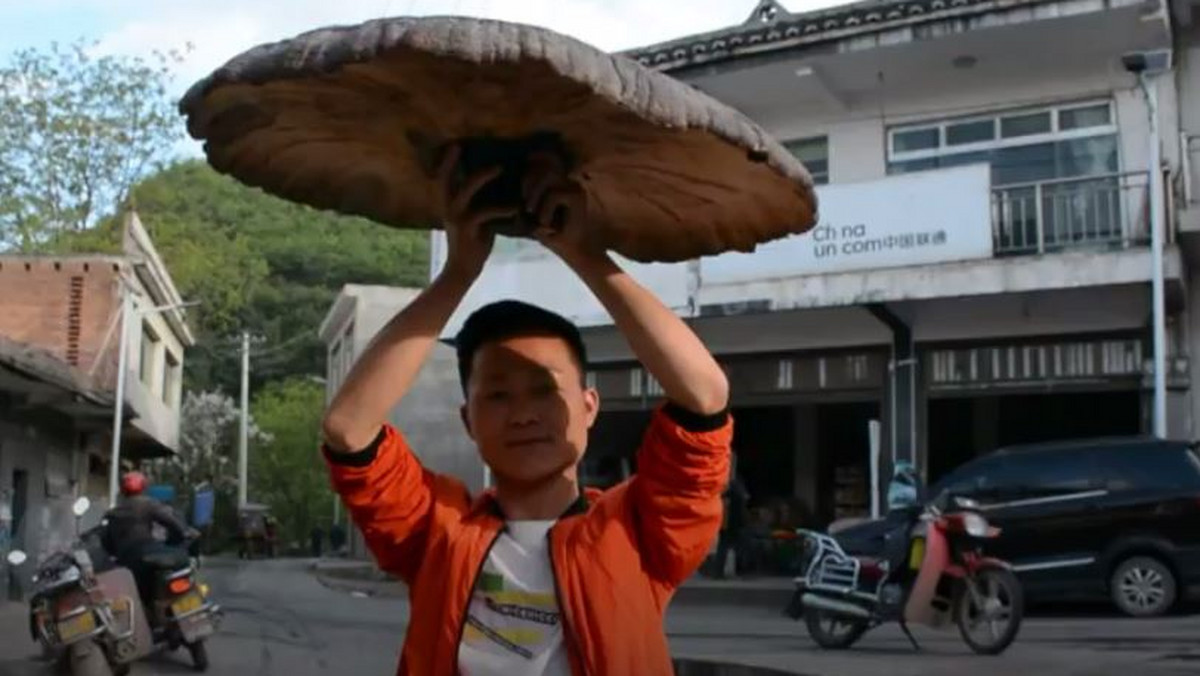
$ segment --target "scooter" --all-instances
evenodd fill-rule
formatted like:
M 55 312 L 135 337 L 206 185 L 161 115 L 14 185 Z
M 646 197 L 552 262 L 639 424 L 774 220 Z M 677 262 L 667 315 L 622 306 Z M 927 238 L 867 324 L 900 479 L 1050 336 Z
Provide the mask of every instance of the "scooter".
M 911 510 L 913 518 L 901 523 L 893 537 L 903 538 L 894 549 L 900 556 L 849 556 L 831 535 L 801 529 L 797 531 L 804 539 L 801 561 L 802 574 L 795 579 L 795 592 L 785 613 L 797 620 L 803 617 L 811 637 L 824 649 L 847 649 L 857 642 L 869 629 L 896 620 L 916 650 L 921 648 L 908 627 L 917 623 L 940 629 L 954 622 L 968 646 L 978 654 L 997 655 L 1009 647 L 1018 634 L 1024 613 L 1023 589 L 1008 563 L 983 555 L 981 545 L 1001 532 L 987 522 L 973 502 L 943 495 L 920 508 Z
M 158 576 L 154 607 L 148 615 L 143 608 L 134 576 L 128 569 L 114 565 L 104 548 L 102 535 L 107 523 L 80 534 L 69 550 L 55 553 L 39 564 L 33 579 L 35 587 L 30 602 L 30 628 L 33 639 L 41 643 L 47 654 L 58 659 L 72 676 L 121 676 L 128 673 L 133 662 L 161 650 L 187 645 L 197 670 L 204 670 L 209 666 L 203 640 L 214 632 L 221 609 L 209 600 L 209 589 L 197 581 L 185 558 L 182 566 L 167 565 Z M 13 550 L 6 559 L 16 568 L 29 559 L 23 551 Z M 83 496 L 72 507 L 77 518 L 88 512 L 90 502 Z

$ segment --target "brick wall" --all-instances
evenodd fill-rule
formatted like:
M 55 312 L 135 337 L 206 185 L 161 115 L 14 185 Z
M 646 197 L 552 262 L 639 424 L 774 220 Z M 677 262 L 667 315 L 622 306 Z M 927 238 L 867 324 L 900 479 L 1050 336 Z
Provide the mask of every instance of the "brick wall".
M 86 373 L 100 360 L 95 372 L 97 385 L 110 388 L 114 373 L 117 335 L 111 323 L 118 310 L 117 261 L 100 259 L 96 260 L 0 257 L 0 335 L 42 347 Z

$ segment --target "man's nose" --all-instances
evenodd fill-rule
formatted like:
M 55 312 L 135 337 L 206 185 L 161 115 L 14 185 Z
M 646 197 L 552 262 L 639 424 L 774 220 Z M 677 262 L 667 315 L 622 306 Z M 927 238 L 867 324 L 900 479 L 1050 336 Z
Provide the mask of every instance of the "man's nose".
M 529 398 L 523 397 L 519 397 L 513 404 L 510 410 L 509 420 L 510 424 L 517 425 L 524 425 L 535 424 L 540 421 L 540 416 L 536 405 Z

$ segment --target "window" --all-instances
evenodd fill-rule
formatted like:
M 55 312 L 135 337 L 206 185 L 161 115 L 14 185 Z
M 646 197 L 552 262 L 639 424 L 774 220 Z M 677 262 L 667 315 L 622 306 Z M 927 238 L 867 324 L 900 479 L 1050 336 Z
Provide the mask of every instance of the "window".
M 139 374 L 142 381 L 145 385 L 150 386 L 154 385 L 155 362 L 160 341 L 158 336 L 148 324 L 143 321 L 139 365 Z
M 790 141 L 783 145 L 804 165 L 812 177 L 814 184 L 819 185 L 827 184 L 829 180 L 828 145 L 828 138 L 824 136 Z
M 180 376 L 180 362 L 170 351 L 166 351 L 163 373 L 162 391 L 161 395 L 164 403 L 173 408 L 176 404 L 176 394 L 179 388 Z
M 894 132 L 892 138 L 892 146 L 893 152 L 898 153 L 936 149 L 940 143 L 940 128 L 934 128 L 907 130 Z
M 1167 448 L 1145 447 L 1121 447 L 1101 449 L 1095 452 L 1097 461 L 1102 468 L 1108 490 L 1116 491 L 1194 488 L 1200 485 L 1200 473 L 1194 459 L 1187 450 L 1177 446 Z
M 1094 457 L 1091 453 L 1076 450 L 1033 454 L 1031 458 L 1027 498 L 1062 497 L 1095 489 L 1099 486 Z
M 635 368 L 629 370 L 629 392 L 631 396 L 641 396 L 643 391 L 642 382 L 643 376 L 641 368 Z
M 985 120 L 965 122 L 948 125 L 946 129 L 946 145 L 963 145 L 994 140 L 996 134 L 994 118 Z
M 893 129 L 889 131 L 888 173 L 905 173 L 987 162 L 992 167 L 992 184 L 998 187 L 1064 178 L 1072 178 L 1112 174 L 1118 172 L 1117 131 L 1112 120 L 1111 103 L 1105 102 L 998 114 L 982 118 L 943 121 Z
M 1064 131 L 1107 126 L 1111 124 L 1111 112 L 1108 104 L 1098 104 L 1078 108 L 1064 109 L 1058 111 L 1059 121 L 1059 129 Z
M 353 334 L 354 330 L 354 325 L 352 321 L 343 333 L 343 337 L 341 343 L 341 358 L 339 378 L 339 383 L 345 381 L 353 365 L 355 357 L 354 342 Z
M 1000 120 L 1002 138 L 1014 138 L 1033 135 L 1050 133 L 1052 130 L 1051 115 L 1049 111 L 1035 113 L 1004 116 Z
M 340 385 L 341 345 L 340 337 L 330 348 L 327 361 L 327 391 L 332 392 L 336 391 Z

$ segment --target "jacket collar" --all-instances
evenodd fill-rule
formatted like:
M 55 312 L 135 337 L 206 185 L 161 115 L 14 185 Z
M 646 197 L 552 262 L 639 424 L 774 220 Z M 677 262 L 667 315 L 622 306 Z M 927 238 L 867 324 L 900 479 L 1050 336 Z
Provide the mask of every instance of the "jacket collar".
M 469 513 L 472 516 L 483 513 L 503 521 L 508 520 L 496 498 L 494 489 L 487 489 L 473 501 Z M 583 514 L 587 512 L 590 505 L 590 500 L 598 497 L 601 492 L 595 489 L 585 488 L 580 491 L 578 496 L 558 518 L 559 520 L 569 517 Z

